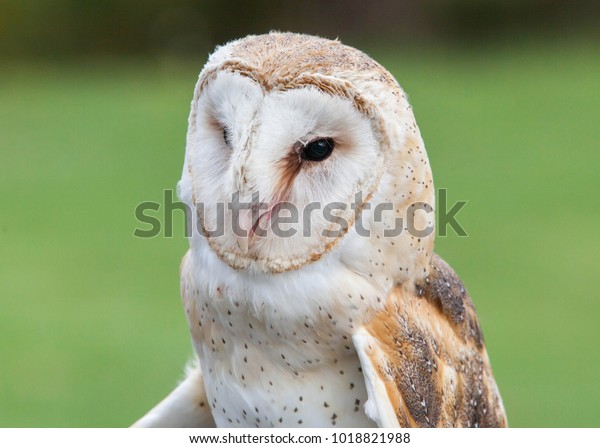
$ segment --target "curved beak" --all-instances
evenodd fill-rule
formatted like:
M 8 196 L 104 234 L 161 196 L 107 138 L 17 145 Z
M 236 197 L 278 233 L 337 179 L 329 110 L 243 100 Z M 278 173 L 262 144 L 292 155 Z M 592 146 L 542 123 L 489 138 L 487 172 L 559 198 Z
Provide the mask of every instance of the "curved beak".
M 256 237 L 266 237 L 268 226 L 278 206 L 282 202 L 279 200 L 273 200 L 268 203 L 260 202 L 253 202 L 249 208 L 242 209 L 238 211 L 237 228 L 234 232 L 237 244 L 242 253 L 248 253 L 254 242 Z

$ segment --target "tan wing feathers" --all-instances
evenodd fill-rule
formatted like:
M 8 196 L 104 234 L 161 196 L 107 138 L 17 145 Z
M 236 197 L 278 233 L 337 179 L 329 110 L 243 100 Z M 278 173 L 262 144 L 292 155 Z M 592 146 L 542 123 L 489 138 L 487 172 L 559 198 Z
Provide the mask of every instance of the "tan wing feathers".
M 368 358 L 384 384 L 387 392 L 387 398 L 393 407 L 400 425 L 427 427 L 446 426 L 506 426 L 506 419 L 502 403 L 494 380 L 474 307 L 462 283 L 450 267 L 439 256 L 433 256 L 429 274 L 415 285 L 398 285 L 389 296 L 385 309 L 376 315 L 363 329 L 371 337 L 363 336 L 364 340 L 370 339 L 370 350 L 362 349 L 361 359 Z M 377 352 L 385 355 L 375 356 Z M 382 396 L 375 401 L 381 402 Z

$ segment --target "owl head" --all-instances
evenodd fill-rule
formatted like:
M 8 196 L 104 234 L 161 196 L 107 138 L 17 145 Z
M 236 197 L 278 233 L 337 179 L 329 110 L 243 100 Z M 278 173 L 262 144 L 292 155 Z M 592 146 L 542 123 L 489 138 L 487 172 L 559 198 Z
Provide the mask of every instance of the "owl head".
M 192 250 L 207 247 L 231 268 L 273 274 L 300 269 L 330 260 L 342 261 L 349 269 L 362 272 L 377 264 L 382 278 L 398 280 L 407 275 L 406 271 L 427 266 L 433 249 L 433 211 L 434 189 L 427 155 L 406 96 L 396 81 L 385 69 L 362 52 L 335 41 L 293 33 L 272 33 L 240 39 L 216 49 L 200 74 L 192 101 L 183 174 L 178 187 L 180 198 L 189 205 L 194 214 Z

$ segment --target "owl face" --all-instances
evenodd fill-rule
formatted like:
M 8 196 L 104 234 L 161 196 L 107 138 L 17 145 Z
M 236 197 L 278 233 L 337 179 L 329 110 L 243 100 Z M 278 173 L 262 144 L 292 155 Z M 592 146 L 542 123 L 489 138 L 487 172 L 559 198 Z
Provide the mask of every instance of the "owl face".
M 193 146 L 187 158 L 199 228 L 217 254 L 233 267 L 240 268 L 251 265 L 269 271 L 287 270 L 318 258 L 349 230 L 359 206 L 354 198 L 371 190 L 376 179 L 381 150 L 368 118 L 364 117 L 349 100 L 327 94 L 310 85 L 283 91 L 266 91 L 252 79 L 239 74 L 223 71 L 205 84 L 198 98 Z
M 389 204 L 392 214 L 403 215 L 411 201 L 432 197 L 431 177 L 424 148 L 405 96 L 392 76 L 363 53 L 337 42 L 304 35 L 272 33 L 264 36 L 251 36 L 219 48 L 209 59 L 198 80 L 190 114 L 185 163 L 179 190 L 180 198 L 189 205 L 194 214 L 192 248 L 209 246 L 216 255 L 234 269 L 272 273 L 290 271 L 320 260 L 324 254 L 344 247 L 353 248 L 347 262 L 352 270 L 364 258 L 377 265 L 386 265 L 373 260 L 405 246 L 420 252 L 429 243 L 427 238 L 412 242 L 407 235 L 381 249 L 372 242 L 383 236 L 384 227 L 396 225 L 394 216 L 373 223 L 373 214 L 364 216 L 365 205 Z M 358 241 L 357 220 L 371 232 Z M 383 273 L 384 278 L 393 278 L 393 274 Z

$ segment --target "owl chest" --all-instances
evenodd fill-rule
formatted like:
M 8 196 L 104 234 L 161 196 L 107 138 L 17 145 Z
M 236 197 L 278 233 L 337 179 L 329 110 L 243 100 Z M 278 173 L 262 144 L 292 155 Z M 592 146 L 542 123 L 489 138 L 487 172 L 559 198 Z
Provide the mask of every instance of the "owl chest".
M 243 309 L 236 310 L 222 304 L 206 301 L 198 301 L 197 328 L 193 338 L 203 371 L 205 387 L 215 422 L 221 427 L 290 427 L 294 426 L 319 427 L 374 426 L 373 422 L 366 417 L 363 407 L 367 397 L 362 370 L 357 356 L 346 335 L 329 332 L 321 334 L 314 328 L 296 323 L 264 323 Z

